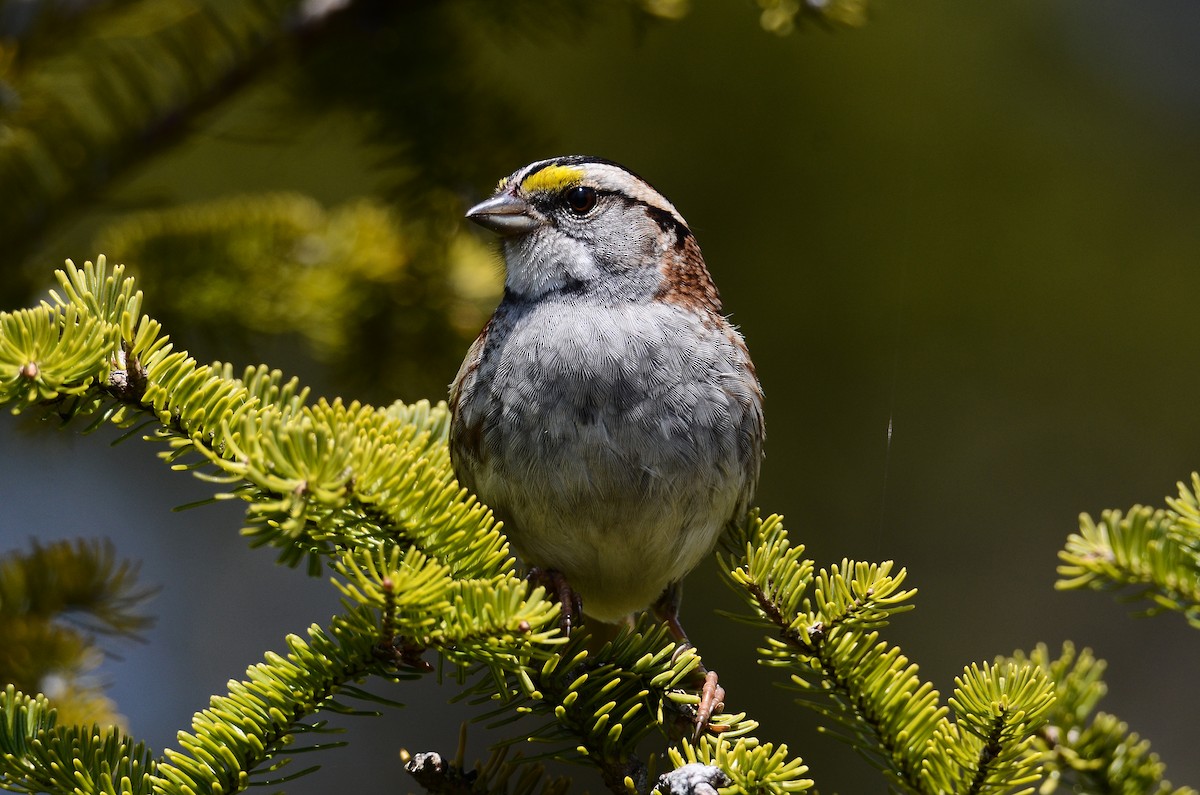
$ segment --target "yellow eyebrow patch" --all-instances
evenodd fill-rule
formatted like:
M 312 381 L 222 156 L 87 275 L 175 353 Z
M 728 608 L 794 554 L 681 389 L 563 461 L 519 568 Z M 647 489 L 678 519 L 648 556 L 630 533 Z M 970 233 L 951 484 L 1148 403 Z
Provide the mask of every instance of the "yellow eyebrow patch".
M 584 175 L 584 170 L 578 167 L 557 165 L 550 165 L 526 177 L 521 184 L 522 189 L 527 192 L 550 191 L 557 191 L 581 181 Z

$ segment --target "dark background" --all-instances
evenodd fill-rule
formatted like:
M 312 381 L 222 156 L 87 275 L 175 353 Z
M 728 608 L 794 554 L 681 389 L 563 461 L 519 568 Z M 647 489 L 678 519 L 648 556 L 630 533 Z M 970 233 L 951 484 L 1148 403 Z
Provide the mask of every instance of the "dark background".
M 885 630 L 946 697 L 965 664 L 1068 639 L 1110 661 L 1105 709 L 1118 714 L 1162 754 L 1174 784 L 1200 784 L 1194 717 L 1200 706 L 1194 675 L 1200 635 L 1176 615 L 1137 620 L 1105 595 L 1054 591 L 1056 556 L 1080 512 L 1160 503 L 1200 464 L 1196 309 L 1200 286 L 1200 6 L 1186 0 L 1095 1 L 1033 0 L 983 5 L 936 0 L 873 3 L 871 22 L 857 31 L 808 28 L 782 39 L 763 32 L 752 3 L 700 3 L 678 23 L 648 22 L 622 8 L 501 21 L 461 2 L 399 16 L 410 58 L 402 73 L 328 56 L 306 82 L 280 67 L 196 119 L 179 141 L 128 170 L 82 211 L 60 220 L 41 237 L 24 264 L 49 274 L 64 258 L 90 259 L 95 232 L 130 207 L 164 206 L 247 191 L 300 190 L 328 204 L 371 193 L 406 207 L 386 131 L 370 111 L 370 96 L 404 85 L 416 122 L 450 129 L 462 144 L 421 179 L 446 181 L 466 204 L 486 194 L 499 176 L 530 160 L 573 151 L 623 162 L 657 184 L 692 224 L 733 319 L 746 334 L 768 397 L 768 453 L 757 503 L 779 514 L 820 565 L 849 558 L 896 561 L 907 569 L 918 607 Z M 275 566 L 271 553 L 244 547 L 235 503 L 172 514 L 172 507 L 208 496 L 212 487 L 168 470 L 148 444 L 23 430 L 0 422 L 0 548 L 20 547 L 30 537 L 110 536 L 122 554 L 143 560 L 143 580 L 162 586 L 147 644 L 127 647 L 101 669 L 135 736 L 165 748 L 207 699 L 290 633 L 328 622 L 337 600 L 328 582 Z M 690 633 L 729 691 L 729 705 L 761 720 L 760 739 L 784 742 L 807 761 L 822 792 L 885 792 L 883 781 L 862 759 L 826 736 L 753 661 L 754 633 L 713 614 L 739 606 L 709 563 L 688 578 L 684 615 Z M 385 690 L 410 706 L 380 719 L 347 719 L 351 748 L 322 755 L 323 771 L 286 787 L 291 792 L 409 790 L 396 749 L 452 751 L 468 707 L 444 705 L 458 687 L 429 680 Z M 325 394 L 383 402 L 445 393 L 373 394 L 289 353 L 288 365 Z M 467 98 L 439 108 L 437 75 L 451 64 Z M 432 383 L 449 383 L 459 362 L 457 354 L 427 364 Z M 487 734 L 473 727 L 470 751 L 482 757 Z M 351 68 L 356 99 L 332 72 Z M 365 350 L 364 369 L 392 366 Z

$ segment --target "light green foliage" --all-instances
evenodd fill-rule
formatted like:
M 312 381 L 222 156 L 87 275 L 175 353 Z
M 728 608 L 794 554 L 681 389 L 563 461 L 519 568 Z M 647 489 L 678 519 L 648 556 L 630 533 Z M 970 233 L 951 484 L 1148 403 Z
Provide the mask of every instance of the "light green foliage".
M 789 759 L 787 745 L 776 747 L 769 743 L 761 744 L 753 737 L 740 738 L 731 743 L 727 737 L 704 735 L 696 745 L 685 742 L 680 749 L 670 748 L 670 758 L 677 767 L 693 762 L 717 766 L 732 779 L 731 790 L 736 793 L 765 792 L 802 792 L 812 788 L 814 781 L 803 776 L 809 769 L 798 757 Z
M 940 720 L 930 744 L 949 753 L 931 755 L 923 762 L 922 777 L 927 792 L 1007 792 L 1014 788 L 1034 784 L 1039 780 L 1041 770 L 1038 758 L 1030 752 L 1035 740 L 1033 732 L 1043 725 L 1055 700 L 1053 684 L 1040 668 L 1011 661 L 995 665 L 969 666 L 962 677 L 956 678 L 956 687 L 948 702 L 957 719 L 956 723 Z
M 1013 663 L 1037 665 L 1055 685 L 1055 699 L 1046 716 L 1046 723 L 1032 737 L 1032 749 L 1044 768 L 1046 778 L 1039 790 L 1043 795 L 1059 792 L 1120 793 L 1124 795 L 1195 795 L 1196 791 L 1188 787 L 1174 788 L 1164 780 L 1165 766 L 1151 750 L 1149 742 L 1141 739 L 1116 717 L 1102 712 L 1093 714 L 1096 706 L 1107 690 L 1102 678 L 1105 665 L 1087 649 L 1078 652 L 1067 642 L 1058 658 L 1052 658 L 1046 646 L 1040 644 L 1028 655 L 1019 652 L 1007 660 L 998 660 L 997 665 Z
M 683 685 L 700 660 L 691 649 L 676 656 L 676 648 L 662 627 L 645 627 L 624 631 L 597 650 L 589 650 L 587 636 L 573 637 L 570 643 L 547 656 L 540 667 L 516 671 L 515 675 L 504 669 L 493 668 L 492 674 L 474 683 L 465 696 L 475 704 L 494 700 L 497 688 L 516 710 L 507 707 L 490 715 L 499 723 L 507 722 L 514 714 L 533 714 L 544 719 L 539 726 L 522 728 L 523 735 L 514 739 L 545 743 L 548 756 L 572 750 L 592 759 L 611 781 L 621 781 L 633 765 L 630 755 L 641 738 L 678 718 L 686 720 L 676 701 L 695 701 L 695 697 L 670 692 Z M 721 716 L 736 729 L 742 727 L 741 716 Z
M 31 698 L 9 684 L 0 695 L 0 786 L 9 791 L 28 793 L 94 793 L 139 795 L 151 792 L 150 781 L 157 764 L 146 748 L 113 730 L 58 725 L 56 711 L 42 694 Z
M 1168 498 L 1167 501 L 1176 518 L 1176 534 L 1179 540 L 1195 553 L 1200 561 L 1200 473 L 1193 473 L 1190 486 L 1183 483 L 1178 484 L 1179 497 Z
M 947 706 L 941 705 L 938 691 L 918 677 L 918 667 L 878 635 L 893 615 L 910 609 L 914 590 L 904 588 L 905 570 L 893 571 L 892 563 L 871 564 L 846 560 L 815 573 L 813 563 L 803 558 L 803 547 L 792 545 L 778 515 L 762 520 L 755 516 L 727 541 L 727 555 L 739 550 L 745 562 L 726 556 L 722 561 L 734 587 L 742 593 L 758 622 L 770 633 L 759 652 L 762 664 L 788 670 L 805 703 L 840 724 L 843 736 L 878 765 L 895 788 L 913 793 L 991 793 L 1026 792 L 1038 777 L 1039 767 L 1029 753 L 1032 733 L 1039 728 L 1053 699 L 1053 685 L 1036 666 L 1015 664 L 967 668 Z
M 1179 497 L 1168 500 L 1168 507 L 1162 510 L 1137 505 L 1125 513 L 1115 510 L 1104 511 L 1098 522 L 1086 514 L 1081 515 L 1079 532 L 1070 536 L 1060 554 L 1058 589 L 1089 588 L 1099 590 L 1118 590 L 1130 599 L 1147 599 L 1146 613 L 1153 614 L 1168 610 L 1180 612 L 1193 627 L 1200 628 L 1200 498 L 1200 474 L 1194 473 L 1190 484 L 1178 483 Z
M 293 634 L 285 639 L 290 652 L 283 656 L 268 652 L 265 662 L 249 667 L 246 681 L 231 682 L 228 695 L 212 697 L 209 707 L 193 716 L 191 731 L 179 733 L 180 750 L 168 749 L 151 777 L 155 791 L 177 793 L 217 791 L 238 792 L 250 784 L 250 772 L 260 768 L 277 782 L 296 750 L 289 747 L 296 737 L 320 732 L 323 724 L 305 722 L 317 708 L 344 712 L 346 708 L 334 697 L 360 693 L 348 684 L 370 673 L 385 674 L 375 652 L 375 614 L 361 608 L 334 619 L 329 633 L 316 626 L 309 628 L 307 641 Z
M 99 375 L 95 370 L 96 361 L 112 346 L 112 334 L 92 316 L 81 318 L 77 308 L 69 308 L 61 319 L 54 307 L 44 306 L 5 314 L 0 325 L 0 398 L 11 405 L 14 413 L 35 404 L 68 395 L 78 395 L 87 392 Z
M 286 639 L 286 652 L 269 654 L 195 716 L 178 745 L 157 758 L 111 728 L 60 725 L 44 697 L 28 698 L 11 686 L 0 704 L 0 786 L 19 791 L 168 793 L 231 792 L 300 775 L 285 768 L 297 740 L 329 732 L 320 712 L 355 712 L 347 700 L 392 703 L 359 687 L 366 680 L 385 688 L 430 669 L 422 654 L 436 652 L 465 683 L 461 698 L 488 707 L 483 717 L 496 725 L 521 720 L 519 736 L 544 745 L 545 754 L 594 763 L 613 792 L 647 793 L 652 785 L 637 746 L 655 734 L 671 742 L 691 733 L 701 661 L 693 648 L 681 649 L 648 617 L 604 640 L 582 632 L 561 636 L 558 606 L 516 574 L 505 538 L 490 512 L 454 482 L 447 451 L 448 409 L 426 402 L 382 408 L 309 398 L 306 388 L 262 366 L 236 376 L 228 365 L 200 365 L 161 334 L 159 323 L 141 314 L 141 294 L 119 266 L 110 270 L 103 259 L 59 273 L 60 288 L 36 310 L 0 314 L 0 402 L 60 419 L 143 428 L 173 468 L 192 472 L 218 487 L 217 499 L 240 499 L 247 505 L 244 532 L 251 544 L 277 547 L 281 562 L 332 573 L 346 608 L 327 625 Z M 967 667 L 947 704 L 907 658 L 879 635 L 894 615 L 913 608 L 905 571 L 891 564 L 844 560 L 819 570 L 791 543 L 779 517 L 754 516 L 728 534 L 723 562 L 730 580 L 768 634 L 760 662 L 785 670 L 803 701 L 823 713 L 903 792 L 1027 793 L 1045 768 L 1055 776 L 1104 774 L 1114 781 L 1161 782 L 1161 765 L 1122 723 L 1100 716 L 1084 727 L 1100 686 L 1095 668 L 1036 656 Z M 56 565 L 74 565 L 72 583 L 93 589 L 92 616 L 110 632 L 129 634 L 141 626 L 130 608 L 140 599 L 127 565 L 116 566 L 106 547 L 34 549 L 35 566 L 16 563 L 0 571 L 0 620 L 23 598 L 51 616 L 79 596 L 42 577 Z M 712 720 L 718 731 L 667 749 L 670 762 L 718 765 L 731 780 L 727 793 L 801 792 L 813 786 L 803 760 L 753 736 L 758 724 L 744 714 L 722 714 Z M 471 792 L 561 792 L 565 784 L 501 752 L 471 775 L 459 761 L 428 766 L 418 780 L 430 790 Z M 1179 514 L 1196 517 L 1195 502 L 1181 498 Z M 85 654 L 90 644 L 78 641 L 72 654 Z M 1051 739 L 1065 729 L 1070 742 Z

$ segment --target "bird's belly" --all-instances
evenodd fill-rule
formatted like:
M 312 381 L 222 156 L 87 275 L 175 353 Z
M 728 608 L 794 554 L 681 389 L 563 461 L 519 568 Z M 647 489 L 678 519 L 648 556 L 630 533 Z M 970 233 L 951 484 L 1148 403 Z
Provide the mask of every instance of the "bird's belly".
M 525 561 L 562 570 L 583 598 L 588 615 L 614 620 L 651 603 L 668 583 L 683 577 L 711 548 L 732 511 L 740 486 L 718 476 L 710 463 L 697 458 L 696 444 L 618 429 L 603 421 L 578 427 L 574 442 L 542 444 L 542 452 L 518 480 L 509 484 L 505 513 L 512 515 L 511 538 Z
M 682 577 L 706 555 L 732 512 L 741 487 L 719 477 L 697 457 L 696 445 L 618 427 L 602 419 L 563 433 L 545 433 L 534 443 L 535 455 L 514 460 L 500 455 L 480 473 L 479 492 L 491 494 L 490 503 L 507 522 L 506 530 L 519 555 L 528 563 L 561 570 L 583 598 L 585 612 L 602 620 L 616 620 L 652 603 L 669 583 Z

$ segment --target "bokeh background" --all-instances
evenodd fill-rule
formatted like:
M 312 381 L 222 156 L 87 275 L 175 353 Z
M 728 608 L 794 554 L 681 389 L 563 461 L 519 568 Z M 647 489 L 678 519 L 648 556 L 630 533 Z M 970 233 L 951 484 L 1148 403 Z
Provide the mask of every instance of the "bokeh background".
M 156 118 L 118 146 L 81 148 L 75 182 L 43 197 L 11 170 L 0 181 L 0 203 L 13 208 L 2 226 L 5 308 L 32 303 L 65 257 L 126 262 L 144 278 L 148 308 L 196 358 L 283 367 L 324 393 L 376 403 L 440 397 L 494 298 L 500 268 L 487 238 L 463 227 L 461 211 L 517 165 L 554 154 L 584 152 L 619 160 L 655 182 L 693 225 L 732 317 L 747 337 L 768 397 L 768 453 L 757 503 L 782 514 L 817 562 L 893 559 L 907 568 L 918 606 L 885 631 L 945 695 L 966 663 L 1070 639 L 1109 661 L 1106 708 L 1154 743 L 1174 784 L 1200 784 L 1197 736 L 1199 634 L 1174 615 L 1140 620 L 1103 595 L 1054 591 L 1056 554 L 1081 512 L 1159 503 L 1200 465 L 1200 332 L 1200 6 L 1189 0 L 1017 0 L 992 5 L 935 0 L 871 1 L 861 28 L 801 17 L 790 36 L 766 32 L 755 4 L 698 2 L 678 20 L 676 4 L 449 2 L 359 3 L 288 25 L 227 78 Z M 109 536 L 161 591 L 152 607 L 159 620 L 144 644 L 123 647 L 99 669 L 136 737 L 165 748 L 198 708 L 287 634 L 327 620 L 338 606 L 328 582 L 275 566 L 271 552 L 245 548 L 233 503 L 174 513 L 212 488 L 168 469 L 147 443 L 48 431 L 11 419 L 0 422 L 0 550 L 24 546 L 29 538 Z M 730 705 L 760 719 L 762 739 L 785 742 L 808 762 L 822 792 L 886 792 L 880 776 L 790 701 L 752 661 L 755 634 L 715 613 L 739 607 L 709 564 L 688 578 L 684 614 L 689 631 L 730 692 Z M 429 679 L 386 691 L 410 707 L 381 718 L 344 719 L 350 748 L 323 754 L 321 772 L 288 785 L 289 793 L 409 791 L 397 749 L 452 751 L 469 707 L 446 704 L 458 688 Z M 0 2 L 8 44 L 0 53 L 0 118 L 38 111 L 27 64 L 137 45 L 119 17 L 132 14 L 147 37 L 171 24 L 150 2 L 56 4 Z M 468 750 L 481 757 L 492 734 L 474 726 Z

